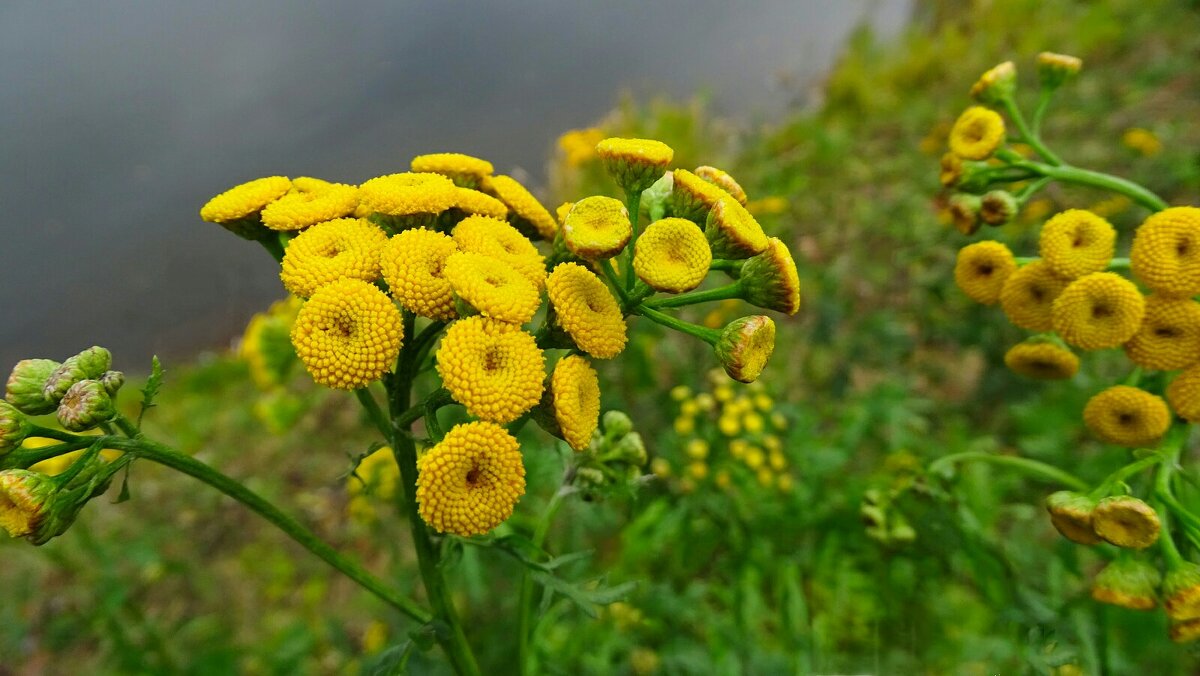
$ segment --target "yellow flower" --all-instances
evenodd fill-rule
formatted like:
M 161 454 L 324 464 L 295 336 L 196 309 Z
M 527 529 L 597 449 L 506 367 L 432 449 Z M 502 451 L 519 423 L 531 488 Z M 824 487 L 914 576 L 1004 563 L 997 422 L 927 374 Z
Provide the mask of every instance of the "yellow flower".
M 1082 277 L 1070 283 L 1053 303 L 1051 313 L 1054 329 L 1067 343 L 1086 350 L 1095 350 L 1119 346 L 1134 336 L 1140 327 L 1145 311 L 1144 298 L 1133 283 L 1115 273 L 1097 272 Z
M 516 221 L 514 225 L 523 231 L 527 229 L 546 240 L 553 240 L 558 228 L 554 219 L 541 203 L 523 186 L 513 178 L 497 174 L 489 179 L 486 188 L 510 209 Z
M 765 394 L 759 394 L 754 397 L 754 407 L 763 412 L 768 412 L 772 410 L 774 406 L 774 402 L 772 398 Z
M 1058 532 L 1068 539 L 1079 544 L 1090 545 L 1099 543 L 1101 539 L 1095 534 L 1092 523 L 1092 517 L 1096 504 L 1094 499 L 1085 494 L 1069 491 L 1059 491 L 1049 495 L 1045 502 L 1052 524 Z
M 1000 295 L 1001 308 L 1012 323 L 1019 327 L 1035 331 L 1048 331 L 1053 327 L 1052 314 L 1053 303 L 1066 287 L 1068 282 L 1056 276 L 1045 262 L 1038 260 L 1024 266 L 1012 273 L 1004 283 Z
M 694 418 L 687 416 L 682 416 L 675 419 L 673 425 L 676 435 L 685 436 L 693 433 L 695 429 L 695 422 Z
M 755 413 L 749 413 L 744 416 L 742 420 L 742 424 L 747 433 L 752 434 L 758 434 L 762 432 L 766 426 L 762 416 Z
M 1136 497 L 1124 495 L 1105 498 L 1099 501 L 1092 515 L 1092 524 L 1096 534 L 1108 542 L 1119 547 L 1138 549 L 1144 549 L 1157 542 L 1161 529 L 1161 524 L 1157 512 L 1149 505 Z
M 730 378 L 745 383 L 754 382 L 760 375 L 771 355 L 775 345 L 775 324 L 768 316 L 755 315 L 736 319 L 724 328 L 714 347 L 715 354 Z
M 602 196 L 591 196 L 574 203 L 564 220 L 562 228 L 563 241 L 574 254 L 589 260 L 611 258 L 622 251 L 632 236 L 632 227 L 628 210 L 619 200 Z
M 693 462 L 689 464 L 687 469 L 690 476 L 697 480 L 703 480 L 708 475 L 708 465 L 703 462 Z
M 1192 297 L 1200 293 L 1200 208 L 1190 207 L 1173 207 L 1149 216 L 1136 231 L 1131 251 L 1132 272 L 1148 287 L 1163 295 Z
M 508 208 L 504 203 L 493 197 L 477 190 L 459 187 L 454 192 L 455 197 L 452 207 L 470 215 L 484 216 L 503 221 L 508 216 Z
M 750 469 L 755 470 L 762 468 L 766 460 L 766 456 L 763 451 L 759 448 L 751 446 L 747 450 L 745 454 L 744 462 Z
M 352 215 L 359 203 L 358 190 L 355 186 L 331 183 L 311 190 L 295 190 L 284 195 L 262 209 L 261 216 L 263 224 L 275 231 L 295 231 L 320 223 Z
M 1040 52 L 1037 58 L 1037 62 L 1039 77 L 1043 86 L 1052 89 L 1057 88 L 1068 78 L 1077 74 L 1082 68 L 1082 60 L 1078 57 L 1050 52 Z
M 1164 606 L 1168 616 L 1175 621 L 1183 621 L 1200 619 L 1200 565 L 1190 562 L 1182 562 L 1174 566 L 1170 566 L 1163 585 Z
M 672 172 L 673 185 L 670 201 L 672 215 L 705 224 L 709 212 L 723 197 L 730 197 L 729 193 L 684 169 L 677 169 Z
M 666 459 L 659 457 L 661 458 L 654 458 L 650 464 L 651 473 L 660 479 L 669 477 L 671 474 L 671 465 Z
M 569 355 L 558 360 L 550 379 L 549 393 L 555 418 L 564 439 L 573 450 L 580 451 L 586 449 L 598 425 L 600 410 L 600 389 L 596 372 L 584 358 L 577 355 Z
M 567 166 L 572 168 L 580 166 L 596 156 L 596 145 L 605 138 L 603 130 L 593 127 L 591 128 L 570 130 L 562 134 L 558 140 L 558 147 L 563 152 Z
M 739 282 L 742 286 L 743 298 L 748 302 L 759 307 L 791 315 L 796 314 L 800 307 L 800 283 L 796 265 L 789 249 L 780 239 L 773 237 L 768 239 L 767 248 L 761 253 L 749 259 L 743 264 Z
M 780 452 L 782 449 L 782 441 L 776 435 L 767 435 L 762 439 L 763 446 L 770 451 L 775 452 Z
M 212 198 L 200 209 L 200 215 L 203 220 L 215 223 L 227 223 L 249 217 L 259 212 L 270 203 L 286 194 L 291 187 L 291 180 L 280 175 L 258 179 L 236 186 Z
M 693 222 L 678 218 L 665 218 L 650 224 L 636 242 L 633 264 L 637 276 L 654 290 L 678 293 L 696 288 L 707 275 L 713 256 L 706 238 Z
M 718 428 L 722 434 L 728 437 L 736 437 L 741 431 L 741 423 L 737 416 L 725 414 L 718 419 Z
M 737 460 L 744 460 L 750 449 L 750 443 L 744 439 L 732 439 L 729 443 L 729 450 L 731 457 Z
M 702 439 L 691 439 L 686 446 L 686 452 L 688 456 L 695 460 L 703 460 L 708 457 L 710 448 L 708 442 Z
M 406 172 L 382 176 L 368 180 L 360 186 L 360 200 L 367 211 L 394 217 L 402 217 L 438 214 L 454 206 L 457 195 L 455 184 L 448 178 L 439 174 Z
M 725 259 L 742 259 L 762 253 L 768 247 L 768 238 L 750 212 L 732 197 L 721 197 L 709 212 L 704 228 L 704 232 L 711 246 L 713 256 Z
M 754 200 L 749 202 L 745 205 L 747 210 L 753 215 L 776 215 L 784 213 L 789 208 L 789 202 L 786 198 L 779 196 L 770 196 Z
M 451 179 L 458 185 L 469 188 L 475 188 L 483 178 L 491 176 L 494 168 L 490 162 L 464 154 L 454 153 L 437 153 L 417 156 L 413 158 L 410 165 L 412 172 L 441 174 Z
M 694 171 L 695 175 L 708 182 L 724 190 L 737 201 L 740 205 L 745 206 L 747 203 L 747 196 L 743 188 L 731 175 L 726 172 L 714 167 L 708 165 L 699 167 Z
M 1152 294 L 1146 298 L 1146 313 L 1138 332 L 1124 346 L 1127 356 L 1136 364 L 1144 368 L 1158 370 L 1176 370 L 1188 367 L 1200 360 L 1200 304 L 1189 298 L 1171 298 Z
M 1122 136 L 1122 143 L 1127 147 L 1139 153 L 1144 156 L 1152 156 L 1158 154 L 1162 149 L 1162 143 L 1154 133 L 1144 128 L 1130 128 L 1125 131 Z
M 1157 589 L 1161 581 L 1161 576 L 1156 566 L 1144 560 L 1130 557 L 1118 557 L 1102 569 L 1093 580 L 1091 595 L 1097 601 L 1135 610 L 1151 610 L 1157 606 Z
M 292 179 L 291 184 L 292 190 L 303 192 L 315 192 L 323 190 L 335 185 L 335 183 L 314 177 L 302 176 Z
M 764 488 L 770 488 L 774 485 L 775 475 L 769 468 L 764 467 L 756 473 L 756 478 L 759 484 Z
M 1077 373 L 1079 366 L 1079 358 L 1067 348 L 1054 341 L 1038 337 L 1032 337 L 1010 348 L 1004 358 L 1006 366 L 1015 373 L 1032 379 L 1048 380 L 1069 379 Z
M 1104 270 L 1111 261 L 1115 249 L 1116 230 L 1104 219 L 1086 210 L 1072 209 L 1058 214 L 1045 223 L 1041 231 L 1039 242 L 1041 257 L 1057 276 L 1066 279 L 1075 279 L 1083 275 Z
M 476 316 L 455 322 L 447 331 L 437 352 L 437 369 L 446 388 L 456 401 L 464 405 L 470 414 L 483 419 L 503 424 L 514 420 L 538 403 L 543 393 L 544 358 L 532 335 L 512 324 Z
M 1200 422 L 1200 365 L 1193 365 L 1182 372 L 1167 387 L 1166 396 L 1172 410 L 1179 416 L 1189 422 Z
M 404 338 L 400 312 L 382 291 L 368 282 L 355 279 L 342 279 L 319 288 L 301 308 L 291 333 L 292 342 L 298 355 L 316 382 L 329 387 L 349 390 L 361 388 L 378 379 L 394 364 Z
M 1135 387 L 1120 385 L 1111 387 L 1092 397 L 1088 402 L 1083 412 L 1085 424 L 1097 437 L 1106 442 L 1133 448 L 1153 445 L 1165 434 L 1171 424 L 1171 415 L 1166 403 L 1162 398 Z
M 783 474 L 777 477 L 777 486 L 781 493 L 790 493 L 794 487 L 794 479 L 789 475 Z
M 500 426 L 489 422 L 472 422 L 454 426 L 441 441 L 419 457 L 416 497 L 422 519 L 439 532 L 447 532 L 462 536 L 485 534 L 506 520 L 525 491 L 525 470 L 517 440 Z
M 311 296 L 322 286 L 341 279 L 356 279 L 370 282 L 379 278 L 381 252 L 388 238 L 382 230 L 364 220 L 344 218 L 320 223 L 303 232 L 290 242 L 282 262 L 280 277 L 285 287 L 292 293 L 303 298 Z
M 942 155 L 940 162 L 939 181 L 945 187 L 949 188 L 955 186 L 961 178 L 963 174 L 963 163 L 962 158 L 952 152 L 948 152 Z
M 524 276 L 503 261 L 470 251 L 460 251 L 448 257 L 443 273 L 457 296 L 484 316 L 507 322 L 523 324 L 531 320 L 540 305 L 540 295 L 536 287 Z
M 624 349 L 627 339 L 625 322 L 619 305 L 603 282 L 593 273 L 577 263 L 562 263 L 555 267 L 547 279 L 547 294 L 556 314 L 556 321 L 571 337 L 579 348 L 594 357 L 606 359 L 616 356 Z
M 1004 244 L 993 241 L 982 241 L 967 246 L 959 251 L 954 273 L 957 285 L 970 298 L 981 304 L 992 305 L 1001 299 L 1001 291 L 1010 275 L 1017 271 L 1017 264 L 1010 250 Z
M 771 452 L 768 457 L 771 468 L 777 471 L 781 471 L 785 469 L 787 465 L 787 459 L 782 453 L 776 452 Z
M 421 228 L 402 231 L 387 241 L 380 256 L 381 270 L 393 297 L 405 307 L 417 315 L 447 322 L 457 317 L 452 288 L 444 273 L 446 262 L 458 249 L 453 239 L 442 233 Z
M 479 253 L 498 260 L 510 266 L 522 274 L 539 290 L 544 289 L 546 274 L 545 259 L 533 244 L 514 227 L 504 221 L 480 216 L 471 216 L 456 224 L 451 234 L 461 250 Z
M 691 389 L 685 385 L 675 385 L 670 391 L 671 398 L 676 401 L 685 401 L 691 394 Z
M 574 206 L 574 202 L 564 202 L 557 207 L 555 213 L 558 223 L 561 224 L 565 222 L 566 217 L 570 210 Z
M 1005 141 L 1005 127 L 1002 117 L 994 111 L 980 106 L 973 106 L 965 111 L 955 123 L 950 133 L 949 142 L 951 151 L 962 158 L 972 160 L 984 160 L 991 156 Z
M 974 84 L 969 92 L 971 96 L 984 103 L 996 103 L 1007 97 L 1011 96 L 1015 89 L 1016 81 L 1016 72 L 1015 65 L 1010 61 L 1006 61 L 986 71 Z
M 1171 622 L 1169 629 L 1169 636 L 1171 640 L 1177 643 L 1185 643 L 1193 641 L 1200 637 L 1200 619 L 1193 619 Z
M 599 142 L 595 149 L 609 175 L 628 193 L 640 193 L 662 177 L 674 156 L 674 151 L 668 146 L 660 141 L 645 139 L 608 138 Z

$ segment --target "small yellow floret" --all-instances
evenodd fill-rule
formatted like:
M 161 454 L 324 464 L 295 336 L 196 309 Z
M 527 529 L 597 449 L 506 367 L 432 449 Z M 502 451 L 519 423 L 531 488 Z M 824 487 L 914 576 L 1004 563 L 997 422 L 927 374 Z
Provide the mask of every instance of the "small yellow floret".
M 281 266 L 280 278 L 287 289 L 298 297 L 307 298 L 323 286 L 342 278 L 357 279 L 370 282 L 380 277 L 380 254 L 387 240 L 386 234 L 379 228 L 362 219 L 342 218 L 318 224 L 303 232 L 288 244 Z
M 443 273 L 454 291 L 462 300 L 486 317 L 522 325 L 531 320 L 540 305 L 540 295 L 536 287 L 523 275 L 501 260 L 470 251 L 460 251 L 451 255 L 447 261 Z
M 552 398 L 554 415 L 564 439 L 574 450 L 579 451 L 586 449 L 598 425 L 600 410 L 600 389 L 597 375 L 586 359 L 577 355 L 568 355 L 557 362 L 550 380 L 550 393 Z
M 407 172 L 387 175 L 371 179 L 360 186 L 360 199 L 364 208 L 371 213 L 378 213 L 395 217 L 438 214 L 454 206 L 457 195 L 454 183 L 448 178 L 439 174 Z
M 665 218 L 650 224 L 636 242 L 633 264 L 636 275 L 653 289 L 673 293 L 679 293 L 696 288 L 707 276 L 712 259 L 712 253 L 706 238 L 693 222 L 679 218 Z
M 590 261 L 613 257 L 622 251 L 632 236 L 632 227 L 628 210 L 619 200 L 603 196 L 591 196 L 574 203 L 567 215 L 562 226 L 563 241 L 573 253 Z
M 416 497 L 422 519 L 437 531 L 466 536 L 485 534 L 506 520 L 525 491 L 525 469 L 517 440 L 500 426 L 487 422 L 471 422 L 455 426 L 443 439 L 419 458 Z
M 674 169 L 672 175 L 671 210 L 674 216 L 685 218 L 701 224 L 705 223 L 709 212 L 723 197 L 731 197 L 726 191 L 715 185 L 684 169 Z
M 1200 208 L 1190 207 L 1173 207 L 1149 216 L 1136 231 L 1130 255 L 1133 274 L 1147 286 L 1160 294 L 1184 297 L 1190 297 L 1200 294 Z
M 1069 344 L 1088 350 L 1095 350 L 1119 346 L 1134 336 L 1140 327 L 1145 311 L 1145 299 L 1133 283 L 1115 273 L 1097 272 L 1082 277 L 1070 283 L 1053 303 L 1051 315 L 1055 331 Z
M 504 221 L 482 216 L 471 216 L 455 225 L 452 235 L 455 241 L 462 250 L 474 252 L 491 257 L 506 263 L 526 277 L 539 290 L 544 289 L 546 274 L 545 259 L 535 246 L 514 227 Z
M 1009 276 L 1017 271 L 1017 264 L 1010 250 L 1003 243 L 992 241 L 982 241 L 967 246 L 959 251 L 954 273 L 957 285 L 968 297 L 982 304 L 991 305 L 1000 300 L 1001 290 Z
M 1163 436 L 1170 426 L 1171 416 L 1166 403 L 1162 398 L 1137 388 L 1122 385 L 1109 388 L 1090 398 L 1083 412 L 1084 423 L 1097 437 L 1106 442 L 1129 447 L 1152 446 Z
M 442 233 L 422 228 L 417 228 L 404 231 L 390 238 L 380 254 L 381 271 L 394 298 L 405 307 L 417 315 L 443 321 L 448 321 L 457 317 L 452 287 L 444 274 L 445 265 L 450 256 L 459 250 L 452 238 Z
M 355 279 L 343 279 L 322 287 L 302 306 L 290 334 L 297 354 L 316 382 L 333 388 L 351 390 L 363 387 L 378 379 L 394 364 L 402 343 L 403 329 L 399 310 L 383 292 L 368 282 Z
M 272 202 L 286 194 L 291 188 L 291 182 L 287 177 L 273 176 L 258 179 L 236 186 L 212 198 L 200 209 L 200 215 L 203 220 L 215 223 L 226 223 L 242 219 L 257 213 Z
M 705 165 L 697 168 L 694 173 L 701 178 L 724 190 L 732 196 L 740 205 L 745 206 L 748 200 L 746 193 L 742 187 L 731 175 L 724 171 L 714 167 Z
M 983 160 L 991 156 L 1005 141 L 1005 129 L 1003 118 L 995 111 L 979 106 L 973 106 L 965 111 L 955 123 L 950 133 L 949 142 L 951 151 L 964 159 Z
M 323 222 L 352 215 L 359 204 L 358 188 L 351 185 L 331 183 L 307 190 L 298 189 L 283 196 L 265 207 L 261 212 L 262 223 L 273 230 L 284 231 L 295 231 Z
M 1166 395 L 1171 408 L 1178 416 L 1192 423 L 1200 422 L 1200 365 L 1194 365 L 1181 372 L 1170 384 L 1167 388 Z
M 1034 331 L 1048 331 L 1053 327 L 1052 314 L 1053 303 L 1066 287 L 1068 282 L 1056 276 L 1044 261 L 1038 260 L 1023 266 L 1008 277 L 1001 290 L 1000 299 L 1001 308 L 1012 323 L 1019 327 Z
M 532 335 L 509 323 L 477 316 L 455 322 L 447 331 L 437 352 L 437 370 L 454 399 L 465 406 L 470 415 L 502 424 L 514 420 L 538 403 L 543 393 L 544 358 Z
M 508 217 L 508 208 L 503 202 L 485 193 L 473 189 L 458 187 L 455 191 L 455 198 L 452 207 L 470 215 L 478 215 L 503 220 Z
M 596 150 L 606 170 L 622 188 L 629 192 L 641 192 L 650 186 L 664 174 L 674 155 L 673 149 L 659 141 L 647 139 L 619 138 L 609 138 L 601 141 L 596 145 Z
M 556 314 L 558 323 L 572 338 L 578 347 L 592 356 L 603 359 L 613 358 L 624 349 L 627 339 L 625 322 L 619 304 L 605 285 L 595 274 L 577 263 L 562 263 L 555 267 L 547 279 L 547 294 Z
M 513 178 L 502 175 L 495 175 L 488 180 L 486 188 L 510 209 L 515 217 L 530 224 L 535 232 L 543 239 L 553 240 L 558 228 L 556 221 L 545 208 L 526 188 Z
M 1006 366 L 1015 373 L 1034 379 L 1047 380 L 1069 379 L 1077 373 L 1080 363 L 1078 357 L 1068 349 L 1052 341 L 1033 338 L 1018 344 L 1009 349 L 1004 358 Z
M 1138 332 L 1125 345 L 1126 355 L 1136 364 L 1144 368 L 1158 370 L 1176 370 L 1188 367 L 1200 361 L 1200 304 L 1189 298 L 1173 298 L 1152 294 L 1146 298 L 1146 313 Z
M 437 153 L 417 156 L 413 158 L 410 165 L 413 172 L 422 173 L 434 173 L 447 176 L 459 184 L 473 187 L 485 177 L 490 177 L 494 169 L 490 162 L 464 154 L 454 153 Z
M 711 246 L 714 257 L 728 259 L 741 259 L 759 254 L 768 247 L 768 238 L 758 223 L 746 208 L 741 205 L 732 197 L 721 197 L 710 211 L 704 226 L 705 234 Z
M 1115 246 L 1116 231 L 1108 221 L 1086 210 L 1072 209 L 1058 214 L 1045 223 L 1040 234 L 1039 245 L 1042 258 L 1058 277 L 1066 279 L 1075 279 L 1086 274 L 1106 269 L 1112 258 Z

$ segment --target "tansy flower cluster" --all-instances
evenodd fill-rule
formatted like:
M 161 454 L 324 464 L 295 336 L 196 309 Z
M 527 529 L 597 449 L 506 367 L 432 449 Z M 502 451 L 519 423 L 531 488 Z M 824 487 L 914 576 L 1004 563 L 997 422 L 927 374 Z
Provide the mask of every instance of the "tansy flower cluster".
M 954 271 L 955 283 L 972 301 L 998 306 L 1012 324 L 1033 334 L 1007 351 L 1004 364 L 1019 376 L 1040 380 L 1072 379 L 1081 368 L 1081 353 L 1120 350 L 1131 365 L 1125 380 L 1096 390 L 1080 415 L 1091 435 L 1102 442 L 1141 450 L 1137 458 L 1089 491 L 1081 490 L 1087 483 L 1063 473 L 1074 490 L 1055 493 L 1046 502 L 1052 524 L 1066 537 L 1085 546 L 1106 543 L 1122 549 L 1116 559 L 1095 578 L 1091 595 L 1098 600 L 1137 609 L 1156 607 L 1160 588 L 1176 641 L 1200 638 L 1200 568 L 1179 551 L 1165 520 L 1177 516 L 1181 535 L 1200 544 L 1200 520 L 1174 497 L 1173 475 L 1192 423 L 1200 422 L 1200 246 L 1200 207 L 1168 205 L 1148 190 L 1123 179 L 1069 166 L 1044 143 L 1039 134 L 1040 120 L 1055 89 L 1078 72 L 1082 63 L 1073 57 L 1047 53 L 1037 59 L 1042 101 L 1033 120 L 1026 120 L 1016 102 L 1016 67 L 1003 63 L 980 78 L 971 93 L 982 104 L 964 112 L 950 133 L 950 151 L 941 162 L 942 184 L 957 191 L 947 199 L 952 223 L 965 235 L 974 235 L 981 225 L 1004 226 L 1035 193 L 1053 181 L 1103 187 L 1115 192 L 1125 208 L 1134 203 L 1150 212 L 1133 231 L 1128 251 L 1117 250 L 1122 238 L 1100 210 L 1069 209 L 1050 216 L 1038 231 L 1037 252 L 1017 257 L 1004 242 L 985 239 L 960 249 Z M 1130 494 L 1126 478 L 1153 466 L 1159 474 L 1150 493 L 1158 508 Z M 1160 542 L 1167 575 L 1137 552 Z M 1006 123 L 1002 111 L 1028 150 L 1024 154 L 1006 146 Z M 1001 184 L 1018 184 L 1015 192 L 996 188 Z
M 420 517 L 436 531 L 462 535 L 485 534 L 506 519 L 524 491 L 524 468 L 515 432 L 528 418 L 581 454 L 607 458 L 593 468 L 581 459 L 579 481 L 596 483 L 610 457 L 593 449 L 599 437 L 613 445 L 629 435 L 598 434 L 602 393 L 593 361 L 617 358 L 628 343 L 629 318 L 638 316 L 706 341 L 729 376 L 747 383 L 759 378 L 774 348 L 775 322 L 764 314 L 737 318 L 720 328 L 701 327 L 674 316 L 675 308 L 736 298 L 778 313 L 793 314 L 799 309 L 799 273 L 785 243 L 765 233 L 744 205 L 748 196 L 729 173 L 713 167 L 671 170 L 674 150 L 657 140 L 597 137 L 592 143 L 598 163 L 625 192 L 625 201 L 592 195 L 563 206 L 555 218 L 518 180 L 498 174 L 488 161 L 452 152 L 414 157 L 408 169 L 352 185 L 311 178 L 272 177 L 244 183 L 215 197 L 201 209 L 201 216 L 265 247 L 279 260 L 281 283 L 300 303 L 289 328 L 294 353 L 317 384 L 354 392 L 377 421 L 384 416 L 423 421 L 430 441 L 416 463 L 414 494 Z M 267 337 L 277 333 L 278 323 L 262 318 L 251 327 L 246 357 L 263 381 L 271 371 Z M 396 405 L 400 383 L 411 387 L 422 373 L 435 373 L 438 383 L 423 400 Z M 437 409 L 460 404 L 472 420 L 442 432 Z M 388 393 L 392 411 L 372 410 L 379 381 Z M 621 457 L 635 470 L 639 453 L 623 448 Z M 728 283 L 701 289 L 714 270 Z M 571 138 L 571 152 L 581 158 L 582 133 Z

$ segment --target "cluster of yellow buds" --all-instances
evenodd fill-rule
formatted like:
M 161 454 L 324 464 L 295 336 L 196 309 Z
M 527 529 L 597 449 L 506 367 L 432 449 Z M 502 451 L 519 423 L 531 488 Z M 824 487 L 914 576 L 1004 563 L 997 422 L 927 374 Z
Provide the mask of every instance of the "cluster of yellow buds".
M 799 307 L 799 277 L 784 242 L 768 236 L 744 207 L 745 193 L 727 173 L 711 168 L 668 172 L 674 151 L 653 140 L 609 138 L 594 145 L 601 163 L 627 194 L 627 203 L 597 195 L 563 206 L 558 220 L 515 178 L 495 174 L 490 162 L 458 153 L 416 156 L 407 172 L 379 176 L 356 186 L 309 178 L 268 177 L 239 185 L 213 198 L 201 210 L 201 216 L 267 248 L 279 260 L 283 285 L 302 302 L 289 332 L 295 353 L 317 384 L 354 391 L 366 402 L 373 383 L 383 380 L 389 391 L 403 373 L 410 383 L 431 364 L 442 386 L 427 397 L 426 425 L 432 444 L 418 459 L 415 492 L 421 517 L 438 531 L 466 535 L 486 533 L 508 517 L 525 490 L 524 467 L 513 427 L 530 418 L 581 453 L 592 443 L 601 413 L 599 381 L 591 360 L 617 357 L 627 344 L 627 316 L 640 316 L 706 341 L 731 377 L 747 382 L 757 379 L 774 347 L 775 323 L 763 314 L 736 319 L 719 331 L 674 318 L 668 309 L 736 297 L 768 309 L 793 314 Z M 438 406 L 459 403 L 473 419 L 442 434 L 435 415 Z M 713 269 L 732 278 L 730 285 L 695 291 Z M 639 201 L 645 191 L 652 221 L 641 231 Z M 264 321 L 254 343 L 261 346 L 271 326 Z M 266 371 L 266 352 L 251 353 Z
M 789 494 L 795 483 L 782 437 L 788 430 L 788 418 L 758 381 L 737 389 L 724 378 L 722 371 L 714 370 L 708 374 L 709 387 L 697 392 L 684 385 L 674 387 L 670 394 L 679 407 L 674 426 L 681 457 L 671 458 L 660 455 L 651 462 L 652 472 L 683 493 L 692 493 L 698 486 L 710 484 L 725 492 L 757 492 L 772 489 Z
M 954 223 L 962 234 L 973 235 L 982 223 L 1003 226 L 1034 193 L 1055 181 L 1104 189 L 1151 212 L 1133 232 L 1128 253 L 1118 257 L 1119 232 L 1100 212 L 1072 208 L 1052 216 L 1040 226 L 1037 256 L 1016 256 L 1002 241 L 988 240 L 969 244 L 959 251 L 954 273 L 957 285 L 969 298 L 986 305 L 999 305 L 1010 322 L 1032 334 L 1005 353 L 1006 367 L 1024 377 L 1045 380 L 1072 379 L 1081 368 L 1081 353 L 1120 349 L 1132 365 L 1128 377 L 1093 394 L 1081 413 L 1086 428 L 1100 441 L 1138 450 L 1134 460 L 1090 491 L 1082 480 L 1060 473 L 1076 490 L 1055 493 L 1046 501 L 1052 523 L 1066 537 L 1085 546 L 1106 543 L 1122 548 L 1116 558 L 1095 580 L 1092 594 L 1097 600 L 1140 609 L 1154 608 L 1161 576 L 1156 565 L 1133 553 L 1161 541 L 1167 572 L 1163 590 L 1175 640 L 1200 638 L 1200 607 L 1191 597 L 1200 597 L 1200 568 L 1184 559 L 1163 521 L 1173 512 L 1189 540 L 1200 534 L 1200 518 L 1177 499 L 1172 477 L 1192 423 L 1200 422 L 1200 249 L 1200 208 L 1168 205 L 1145 188 L 1121 178 L 1071 166 L 1048 148 L 1039 135 L 1040 122 L 1055 89 L 1080 70 L 1080 60 L 1046 52 L 1037 59 L 1042 91 L 1033 121 L 1027 122 L 1016 103 L 1016 68 L 1008 62 L 983 75 L 971 92 L 981 103 L 1001 109 L 1016 128 L 1015 137 L 1007 138 L 1002 113 L 978 105 L 962 114 L 950 135 L 951 152 L 942 161 L 943 184 L 960 191 L 949 199 Z M 1123 479 L 1157 464 L 1159 476 L 1147 498 L 1158 507 L 1129 494 Z M 1005 146 L 1006 140 L 1025 145 L 1036 159 Z M 1024 186 L 1012 193 L 994 188 L 1008 182 Z

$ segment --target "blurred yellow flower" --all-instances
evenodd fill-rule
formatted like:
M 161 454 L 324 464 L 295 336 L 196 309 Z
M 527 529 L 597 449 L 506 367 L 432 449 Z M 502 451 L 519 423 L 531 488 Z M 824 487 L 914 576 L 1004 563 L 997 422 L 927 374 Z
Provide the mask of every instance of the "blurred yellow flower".
M 559 149 L 562 153 L 568 167 L 575 168 L 593 159 L 596 155 L 596 145 L 606 137 L 604 131 L 595 127 L 569 130 L 559 137 L 557 143 Z
M 1134 127 L 1126 130 L 1122 136 L 1122 143 L 1127 147 L 1144 156 L 1152 156 L 1158 154 L 1163 149 L 1163 144 L 1155 134 L 1147 129 Z

